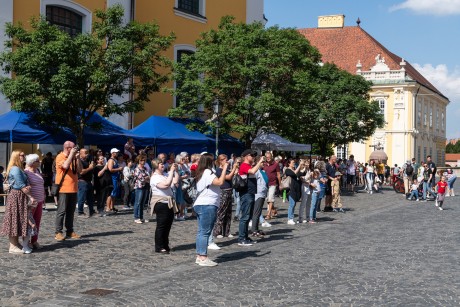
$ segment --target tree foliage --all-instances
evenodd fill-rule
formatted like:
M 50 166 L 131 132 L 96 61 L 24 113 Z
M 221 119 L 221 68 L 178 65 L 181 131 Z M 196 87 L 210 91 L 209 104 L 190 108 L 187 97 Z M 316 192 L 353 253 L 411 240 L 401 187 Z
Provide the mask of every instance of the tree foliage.
M 454 144 L 448 143 L 446 146 L 446 153 L 460 153 L 460 142 L 458 141 Z
M 330 64 L 319 65 L 321 57 L 318 51 L 295 29 L 281 29 L 277 27 L 264 28 L 262 24 L 256 23 L 252 24 L 234 23 L 232 17 L 224 17 L 221 22 L 218 29 L 205 32 L 197 42 L 198 51 L 175 65 L 173 75 L 177 83 L 177 88 L 173 93 L 179 97 L 180 104 L 177 108 L 169 110 L 169 115 L 195 117 L 202 115 L 199 110 L 212 110 L 212 106 L 217 99 L 223 106 L 223 111 L 220 117 L 224 131 L 238 133 L 248 146 L 261 128 L 267 128 L 278 133 L 292 141 L 314 144 L 318 144 L 320 153 L 324 154 L 331 145 L 340 145 L 350 142 L 363 140 L 372 135 L 377 127 L 383 127 L 384 119 L 376 102 L 369 102 L 370 83 L 366 81 L 360 76 L 353 75 Z
M 293 90 L 300 75 L 313 71 L 320 58 L 318 51 L 310 45 L 308 41 L 294 29 L 280 29 L 276 27 L 265 28 L 261 23 L 246 24 L 233 22 L 233 17 L 224 17 L 217 30 L 211 30 L 202 34 L 200 39 L 196 42 L 197 52 L 175 65 L 174 77 L 179 85 L 174 93 L 180 98 L 180 106 L 170 110 L 169 115 L 196 117 L 200 116 L 200 105 L 209 110 L 217 99 L 224 108 L 220 116 L 223 132 L 237 132 L 246 143 L 249 145 L 261 127 L 268 127 L 277 130 L 288 122 L 290 116 L 294 111 L 290 102 L 297 93 Z
M 14 78 L 4 77 L 0 79 L 0 90 L 11 102 L 14 110 L 30 113 L 37 123 L 55 127 L 69 127 L 76 136 L 78 144 L 83 145 L 83 131 L 94 112 L 99 111 L 105 116 L 141 111 L 150 94 L 159 90 L 168 79 L 168 75 L 159 72 L 170 66 L 169 60 L 161 54 L 169 47 L 174 39 L 174 35 L 163 36 L 159 34 L 159 26 L 153 23 L 142 24 L 134 22 L 123 25 L 123 9 L 119 4 L 104 11 L 97 11 L 91 33 L 85 33 L 72 37 L 50 24 L 43 17 L 31 19 L 31 31 L 27 30 L 21 25 L 6 24 L 6 33 L 10 39 L 8 45 L 9 49 L 0 55 L 0 62 L 5 72 L 14 72 Z M 116 96 L 125 97 L 124 101 L 116 103 L 112 100 Z

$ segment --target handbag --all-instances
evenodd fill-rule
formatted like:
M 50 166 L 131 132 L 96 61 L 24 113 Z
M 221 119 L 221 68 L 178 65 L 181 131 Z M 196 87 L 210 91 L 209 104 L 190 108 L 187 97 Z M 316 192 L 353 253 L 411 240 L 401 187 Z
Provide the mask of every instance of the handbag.
M 232 186 L 237 192 L 241 192 L 247 189 L 248 183 L 248 175 L 245 180 L 243 177 L 242 179 L 241 175 L 237 174 L 235 174 L 232 179 Z
M 53 183 L 51 187 L 50 192 L 51 196 L 56 197 L 59 195 L 59 192 L 62 185 L 64 179 L 70 167 L 68 168 L 67 168 L 62 178 L 61 179 L 59 184 Z
M 290 176 L 286 176 L 281 180 L 280 189 L 281 190 L 286 190 L 290 189 L 292 178 Z

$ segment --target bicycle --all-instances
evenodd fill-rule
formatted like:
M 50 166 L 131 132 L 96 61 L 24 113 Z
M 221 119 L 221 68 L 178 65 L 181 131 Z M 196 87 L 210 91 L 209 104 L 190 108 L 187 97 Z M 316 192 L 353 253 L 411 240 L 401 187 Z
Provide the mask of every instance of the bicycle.
M 401 193 L 401 194 L 405 193 L 404 182 L 403 178 L 401 176 L 397 176 L 393 184 L 393 188 L 396 193 Z

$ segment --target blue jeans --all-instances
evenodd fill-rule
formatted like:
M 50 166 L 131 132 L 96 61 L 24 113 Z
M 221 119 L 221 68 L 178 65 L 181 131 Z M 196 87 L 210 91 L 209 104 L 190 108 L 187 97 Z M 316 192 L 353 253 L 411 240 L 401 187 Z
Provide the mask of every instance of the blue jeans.
M 83 214 L 84 212 L 84 203 L 86 200 L 89 210 L 90 214 L 94 213 L 94 196 L 93 187 L 91 183 L 83 180 L 79 180 L 78 183 L 78 191 L 77 198 L 78 210 L 78 214 Z
M 217 217 L 217 207 L 213 205 L 198 205 L 193 207 L 194 210 L 197 216 L 198 225 L 198 229 L 196 239 L 196 251 L 197 255 L 206 256 L 207 254 L 208 240 L 212 233 L 213 228 Z
M 414 196 L 417 200 L 418 198 L 418 191 L 416 190 L 412 190 L 410 196 L 409 195 L 408 199 L 412 200 L 412 199 Z
M 458 177 L 454 176 L 452 177 L 447 181 L 449 189 L 453 189 L 453 186 L 457 178 Z
M 314 191 L 311 194 L 311 201 L 310 212 L 309 214 L 310 220 L 315 220 L 316 218 L 317 206 L 321 199 L 319 197 L 318 192 Z
M 296 204 L 296 203 L 292 197 L 290 196 L 289 197 L 288 217 L 288 220 L 293 220 L 294 218 L 294 212 Z
M 423 182 L 423 199 L 426 200 L 428 187 L 428 182 L 424 181 Z
M 134 219 L 143 219 L 144 203 L 145 203 L 148 196 L 149 192 L 148 186 L 144 188 L 135 189 L 134 191 L 135 195 L 134 210 Z
M 255 200 L 255 194 L 246 193 L 242 195 L 240 195 L 241 203 L 241 217 L 239 223 L 239 234 L 238 241 L 240 242 L 248 239 L 248 226 L 252 216 Z
M 235 203 L 236 203 L 235 216 L 236 217 L 240 218 L 241 216 L 240 212 L 241 210 L 241 200 L 239 194 L 240 193 L 235 190 L 233 190 L 233 195 Z

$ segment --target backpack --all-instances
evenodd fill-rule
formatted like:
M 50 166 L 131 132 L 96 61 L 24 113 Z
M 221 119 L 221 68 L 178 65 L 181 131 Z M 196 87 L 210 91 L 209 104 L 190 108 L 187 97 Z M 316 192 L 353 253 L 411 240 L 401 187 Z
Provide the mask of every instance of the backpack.
M 238 192 L 242 192 L 246 190 L 248 186 L 248 178 L 249 176 L 246 177 L 246 179 L 242 178 L 238 173 L 234 175 L 232 179 L 232 185 L 234 189 Z
M 407 176 L 412 176 L 413 174 L 414 169 L 412 165 L 410 164 L 406 165 L 406 167 L 405 172 Z

